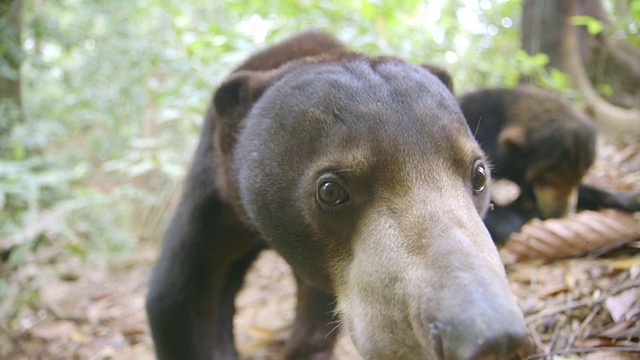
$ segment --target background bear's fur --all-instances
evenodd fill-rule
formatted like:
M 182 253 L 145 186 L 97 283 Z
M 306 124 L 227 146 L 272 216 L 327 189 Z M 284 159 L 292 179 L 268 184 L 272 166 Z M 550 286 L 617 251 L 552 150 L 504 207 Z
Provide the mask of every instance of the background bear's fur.
M 615 207 L 630 211 L 640 210 L 640 196 L 633 194 L 618 194 L 582 184 L 582 179 L 594 161 L 596 142 L 596 127 L 591 118 L 585 113 L 577 110 L 558 93 L 531 86 L 520 86 L 512 89 L 501 88 L 480 90 L 466 94 L 460 98 L 460 104 L 471 130 L 490 159 L 494 178 L 511 180 L 520 187 L 520 196 L 513 203 L 505 205 L 495 204 L 494 209 L 487 214 L 485 222 L 495 241 L 502 244 L 512 232 L 517 232 L 525 222 L 534 217 L 544 218 L 561 216 L 578 208 L 593 209 L 604 207 Z

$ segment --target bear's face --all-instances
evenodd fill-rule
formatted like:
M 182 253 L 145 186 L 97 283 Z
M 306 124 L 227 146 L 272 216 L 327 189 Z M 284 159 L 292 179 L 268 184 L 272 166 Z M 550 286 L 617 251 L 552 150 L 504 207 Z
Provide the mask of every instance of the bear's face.
M 559 217 L 576 210 L 578 187 L 595 159 L 596 130 L 593 123 L 586 115 L 576 111 L 569 105 L 538 89 L 520 88 L 507 113 L 509 122 L 499 134 L 498 141 L 501 151 L 499 157 L 509 169 L 511 177 L 516 179 L 525 197 L 531 197 L 535 205 L 538 216 L 542 218 Z
M 370 59 L 356 55 L 335 60 L 300 61 L 268 73 L 245 72 L 237 74 L 217 91 L 215 105 L 218 112 L 236 120 L 232 122 L 234 138 L 228 172 L 242 212 L 250 223 L 291 265 L 300 276 L 335 295 L 342 320 L 360 353 L 367 359 L 450 357 L 452 353 L 473 357 L 477 340 L 489 343 L 506 329 L 525 334 L 522 316 L 512 298 L 498 253 L 480 217 L 488 207 L 489 170 L 483 154 L 470 132 L 454 97 L 437 78 L 421 67 L 393 59 Z

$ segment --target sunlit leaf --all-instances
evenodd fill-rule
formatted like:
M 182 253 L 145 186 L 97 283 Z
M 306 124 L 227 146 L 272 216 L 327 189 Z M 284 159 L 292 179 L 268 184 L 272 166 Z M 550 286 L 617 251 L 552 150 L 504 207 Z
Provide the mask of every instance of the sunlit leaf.
M 31 242 L 25 242 L 14 247 L 11 251 L 9 255 L 8 261 L 8 265 L 12 268 L 14 268 L 18 266 L 31 251 L 32 246 Z
M 4 298 L 9 291 L 10 287 L 9 283 L 4 278 L 0 278 L 0 300 Z
M 65 244 L 65 249 L 72 254 L 73 254 L 80 257 L 81 258 L 86 259 L 87 255 L 87 253 L 86 249 L 76 244 Z
M 578 26 L 586 26 L 587 30 L 589 34 L 594 36 L 599 34 L 603 31 L 603 26 L 602 22 L 590 16 L 582 15 L 576 16 L 571 16 L 571 24 Z
M 598 84 L 597 87 L 598 93 L 606 97 L 609 97 L 613 95 L 613 88 L 611 85 L 607 84 Z

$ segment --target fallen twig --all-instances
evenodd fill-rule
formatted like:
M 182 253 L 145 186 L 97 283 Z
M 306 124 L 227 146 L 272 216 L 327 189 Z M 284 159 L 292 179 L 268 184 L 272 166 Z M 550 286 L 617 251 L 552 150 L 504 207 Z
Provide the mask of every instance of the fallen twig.
M 554 331 L 551 339 L 549 343 L 546 347 L 545 350 L 545 354 L 551 354 L 554 347 L 559 337 L 560 329 L 560 327 L 559 326 L 555 326 L 554 329 Z
M 594 306 L 594 307 L 587 317 L 584 319 L 580 325 L 577 330 L 571 333 L 567 342 L 567 347 L 568 347 L 572 346 L 577 336 L 581 334 L 594 318 L 599 311 L 601 310 L 601 306 L 597 305 L 599 306 Z
M 529 329 L 529 333 L 533 339 L 533 340 L 535 344 L 538 349 L 542 349 L 545 347 L 535 326 L 529 324 L 528 329 Z
M 584 353 L 605 352 L 621 352 L 636 353 L 640 353 L 640 348 L 632 347 L 594 347 L 590 348 L 576 348 L 561 350 L 554 351 L 547 353 L 543 353 L 530 355 L 527 359 L 531 360 L 543 358 L 555 355 L 561 355 L 580 354 Z
M 540 311 L 525 318 L 526 324 L 529 324 L 539 319 L 558 313 L 584 306 L 592 306 L 600 304 L 605 301 L 608 297 L 628 289 L 640 286 L 640 279 L 626 282 L 616 287 L 612 290 L 595 299 L 589 299 L 571 303 Z

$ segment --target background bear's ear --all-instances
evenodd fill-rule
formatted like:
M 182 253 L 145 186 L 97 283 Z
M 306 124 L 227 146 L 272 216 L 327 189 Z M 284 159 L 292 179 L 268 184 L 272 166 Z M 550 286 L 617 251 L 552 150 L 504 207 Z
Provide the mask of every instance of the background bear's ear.
M 505 149 L 509 150 L 514 153 L 521 153 L 526 148 L 527 138 L 526 129 L 520 126 L 510 125 L 500 132 L 497 143 L 498 142 L 499 146 Z
M 429 71 L 434 75 L 439 78 L 444 85 L 449 89 L 452 94 L 454 93 L 454 85 L 453 80 L 450 74 L 445 69 L 435 65 L 429 64 L 422 64 L 421 66 Z
M 267 85 L 270 72 L 252 71 L 240 71 L 230 76 L 216 91 L 213 98 L 213 104 L 217 113 L 223 118 L 230 119 L 240 119 L 245 116 L 253 104 L 261 95 Z

